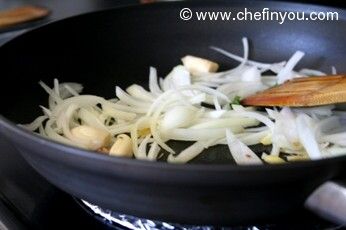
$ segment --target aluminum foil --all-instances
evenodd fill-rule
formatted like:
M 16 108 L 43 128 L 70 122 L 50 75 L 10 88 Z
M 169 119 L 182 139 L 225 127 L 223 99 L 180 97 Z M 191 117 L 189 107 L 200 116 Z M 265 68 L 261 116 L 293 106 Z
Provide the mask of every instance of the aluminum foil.
M 245 227 L 235 227 L 229 228 L 225 227 L 203 226 L 193 226 L 177 224 L 167 223 L 168 222 L 155 221 L 122 214 L 105 209 L 103 209 L 96 205 L 94 205 L 82 199 L 82 203 L 88 208 L 96 215 L 97 215 L 103 219 L 103 221 L 111 225 L 114 225 L 118 227 L 120 226 L 125 229 L 138 230 L 259 230 L 270 229 L 266 227 L 262 228 L 259 228 L 255 226 Z
M 129 215 L 122 214 L 109 210 L 101 208 L 98 206 L 84 200 L 76 199 L 78 203 L 84 207 L 90 214 L 100 220 L 104 224 L 106 224 L 112 228 L 119 230 L 119 229 L 142 230 L 278 230 L 299 229 L 330 230 L 334 230 L 345 229 L 345 226 L 340 225 L 336 225 L 316 217 L 309 220 L 303 222 L 300 220 L 292 221 L 295 217 L 288 217 L 287 223 L 280 223 L 274 224 L 270 223 L 253 226 L 254 225 L 246 226 L 234 226 L 230 227 L 210 226 L 194 226 L 163 222 L 159 221 L 140 218 Z

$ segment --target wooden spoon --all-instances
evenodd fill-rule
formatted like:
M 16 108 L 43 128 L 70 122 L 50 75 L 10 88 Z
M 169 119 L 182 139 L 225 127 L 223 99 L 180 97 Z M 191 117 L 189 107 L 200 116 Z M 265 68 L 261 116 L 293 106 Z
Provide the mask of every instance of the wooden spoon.
M 305 107 L 332 104 L 341 103 L 346 102 L 346 75 L 332 75 L 330 76 L 298 78 L 285 82 L 284 84 L 273 87 L 246 98 L 241 101 L 241 104 L 255 106 L 280 106 Z
M 32 6 L 21 6 L 23 7 L 19 7 L 0 12 L 0 29 L 7 28 L 7 27 L 30 21 L 37 20 L 46 17 L 51 12 L 47 9 L 42 7 Z

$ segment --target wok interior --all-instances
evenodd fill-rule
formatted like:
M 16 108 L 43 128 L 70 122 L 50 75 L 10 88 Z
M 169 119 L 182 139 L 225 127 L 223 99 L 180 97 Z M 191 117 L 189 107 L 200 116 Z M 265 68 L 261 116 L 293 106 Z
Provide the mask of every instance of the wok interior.
M 209 58 L 221 64 L 222 69 L 234 67 L 237 63 L 209 49 L 210 44 L 242 55 L 241 37 L 246 36 L 250 41 L 250 59 L 266 62 L 287 60 L 297 49 L 306 52 L 306 56 L 298 67 L 314 68 L 330 73 L 331 66 L 335 66 L 338 72 L 345 72 L 344 57 L 346 46 L 342 45 L 346 32 L 346 20 L 341 20 L 334 22 L 315 22 L 287 21 L 283 26 L 276 22 L 244 21 L 233 22 L 211 21 L 198 22 L 197 20 L 183 21 L 178 18 L 180 8 L 167 4 L 141 7 L 140 11 L 137 7 L 90 14 L 69 19 L 43 27 L 22 36 L 10 42 L 0 49 L 1 76 L 3 89 L 0 93 L 2 114 L 7 118 L 16 123 L 28 123 L 42 113 L 38 105 L 47 105 L 47 95 L 38 84 L 39 79 L 51 86 L 54 78 L 58 78 L 60 82 L 78 82 L 84 85 L 83 93 L 99 95 L 109 99 L 115 97 L 115 84 L 124 88 L 134 83 L 147 86 L 149 66 L 158 67 L 159 76 L 164 76 L 176 65 L 180 63 L 180 58 L 188 54 Z M 223 163 L 233 161 L 225 145 L 211 149 L 196 159 L 197 162 L 214 162 Z M 216 4 L 211 8 L 206 2 L 198 7 L 194 6 L 192 10 L 224 10 L 228 3 Z M 176 149 L 182 148 L 186 144 L 176 143 Z

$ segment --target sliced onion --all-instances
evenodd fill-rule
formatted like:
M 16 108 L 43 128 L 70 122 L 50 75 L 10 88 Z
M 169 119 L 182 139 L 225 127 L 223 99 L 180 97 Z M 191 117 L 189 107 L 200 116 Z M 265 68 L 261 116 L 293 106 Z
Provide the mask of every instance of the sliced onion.
M 303 57 L 305 54 L 305 53 L 301 51 L 298 51 L 294 53 L 294 54 L 289 60 L 283 69 L 279 72 L 277 77 L 278 79 L 278 84 L 281 84 L 288 80 L 292 79 L 294 76 L 292 73 L 293 69 L 296 65 Z
M 243 143 L 238 139 L 235 136 L 230 129 L 226 129 L 226 137 L 229 149 L 231 153 L 233 158 L 237 164 L 243 165 L 254 164 L 263 164 L 261 160 L 248 146 Z
M 148 102 L 152 102 L 155 98 L 150 92 L 146 91 L 143 87 L 136 84 L 134 84 L 132 85 L 125 90 L 133 97 L 138 99 L 147 101 Z
M 296 119 L 297 128 L 300 140 L 300 141 L 304 147 L 310 158 L 314 160 L 317 159 L 321 158 L 321 154 L 315 135 L 314 135 L 312 126 L 311 121 L 312 123 L 311 118 L 304 114 L 299 114 Z
M 185 163 L 191 160 L 200 154 L 204 149 L 209 147 L 213 142 L 214 144 L 216 140 L 214 139 L 206 142 L 204 141 L 198 141 L 188 147 L 181 152 L 176 156 L 172 154 L 169 155 L 167 161 L 170 163 Z
M 44 115 L 39 117 L 26 127 L 32 130 L 37 130 L 42 135 L 63 143 L 88 149 L 88 143 L 76 139 L 71 133 L 71 129 L 82 124 L 106 131 L 113 135 L 124 133 L 130 133 L 135 157 L 140 159 L 155 160 L 159 157 L 161 148 L 170 153 L 169 161 L 182 163 L 191 160 L 206 148 L 218 144 L 228 144 L 232 154 L 238 164 L 254 164 L 261 163 L 260 159 L 246 146 L 260 143 L 273 144 L 271 155 L 275 157 L 282 151 L 304 157 L 308 154 L 311 159 L 316 159 L 340 154 L 346 146 L 346 129 L 342 128 L 346 115 L 337 111 L 333 111 L 334 106 L 320 106 L 312 108 L 295 108 L 269 109 L 265 112 L 259 111 L 254 107 L 244 107 L 240 105 L 231 105 L 230 101 L 236 96 L 244 97 L 275 85 L 277 80 L 280 84 L 288 79 L 310 75 L 325 75 L 318 70 L 306 69 L 295 72 L 294 68 L 304 54 L 300 51 L 296 52 L 288 62 L 270 63 L 260 63 L 249 60 L 249 48 L 247 39 L 243 37 L 242 41 L 244 49 L 243 58 L 221 49 L 213 47 L 211 48 L 240 62 L 237 67 L 223 72 L 215 73 L 200 73 L 192 78 L 184 66 L 177 66 L 164 78 L 158 78 L 156 69 L 150 66 L 149 81 L 149 91 L 138 85 L 132 85 L 125 91 L 116 86 L 116 98 L 108 99 L 91 95 L 79 95 L 83 89 L 82 85 L 75 83 L 61 83 L 55 78 L 52 89 L 43 82 L 39 83 L 49 95 L 48 102 L 49 108 L 41 107 Z M 174 150 L 165 143 L 169 140 L 197 141 L 179 154 L 175 154 Z M 267 69 L 277 74 L 277 76 L 261 76 Z M 186 108 L 183 112 L 176 112 L 180 108 Z M 255 127 L 261 123 L 265 126 Z M 335 67 L 331 72 L 336 73 Z
M 23 125 L 23 126 L 29 130 L 34 131 L 38 129 L 42 124 L 44 121 L 48 119 L 48 116 L 44 115 L 42 116 L 37 117 L 34 121 L 29 124 Z
M 151 135 L 147 135 L 142 141 L 139 146 L 138 148 L 138 152 L 137 150 L 136 153 L 135 157 L 138 159 L 143 159 L 141 160 L 147 159 L 147 151 L 146 153 L 147 146 L 149 142 Z
M 150 67 L 149 82 L 149 88 L 151 92 L 152 93 L 157 96 L 163 93 L 158 84 L 157 74 L 157 70 L 153 67 Z
M 204 141 L 216 138 L 217 139 L 219 139 L 225 136 L 225 133 L 226 129 L 224 128 L 216 128 L 214 129 L 174 129 L 161 131 L 162 134 L 165 139 L 177 140 L 184 141 L 195 141 L 204 140 Z M 243 129 L 243 128 L 239 126 L 230 127 L 230 129 L 235 133 L 240 133 Z
M 152 160 L 152 161 L 156 160 L 160 151 L 160 149 L 159 145 L 155 142 L 153 142 L 148 153 L 148 160 Z

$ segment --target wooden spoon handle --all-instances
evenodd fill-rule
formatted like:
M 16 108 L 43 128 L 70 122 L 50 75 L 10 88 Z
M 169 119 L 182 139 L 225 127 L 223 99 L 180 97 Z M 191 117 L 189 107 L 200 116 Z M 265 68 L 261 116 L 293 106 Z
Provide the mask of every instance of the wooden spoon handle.
M 0 12 L 0 29 L 26 22 L 34 20 L 40 19 L 49 15 L 50 11 L 48 9 L 40 7 L 32 6 L 25 6 L 21 7 L 15 8 Z

